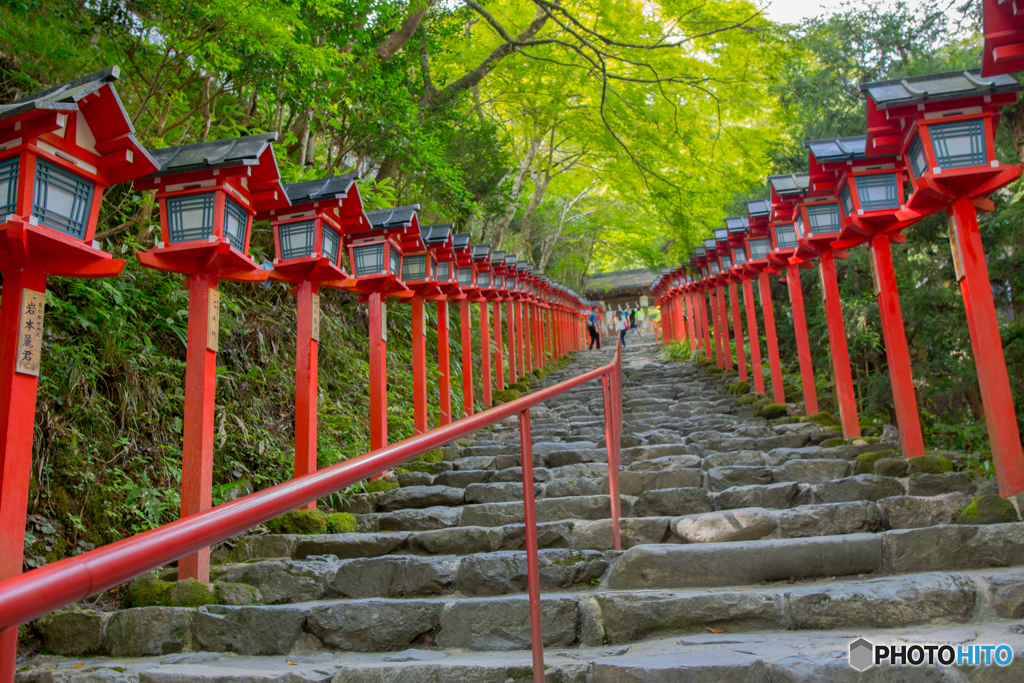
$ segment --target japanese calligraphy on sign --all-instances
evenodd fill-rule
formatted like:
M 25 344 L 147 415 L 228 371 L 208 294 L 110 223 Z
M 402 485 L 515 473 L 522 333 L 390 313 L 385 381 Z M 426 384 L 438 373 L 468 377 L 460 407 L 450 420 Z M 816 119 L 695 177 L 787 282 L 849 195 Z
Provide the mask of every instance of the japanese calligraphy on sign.
M 311 339 L 315 341 L 319 342 L 320 334 L 321 308 L 320 310 L 320 297 L 319 293 L 313 293 L 311 297 Z
M 957 228 L 951 212 L 948 219 L 948 230 L 953 260 L 955 274 L 957 282 L 961 281 L 965 278 L 962 257 Z
M 380 305 L 381 325 L 381 338 L 383 342 L 387 342 L 387 307 L 386 303 L 382 301 Z
M 441 309 L 443 309 L 443 320 L 445 329 L 449 329 L 448 303 L 446 300 L 444 300 L 439 302 L 438 311 L 439 317 L 441 317 Z
M 38 377 L 40 366 L 42 346 L 42 335 L 44 316 L 45 292 L 38 292 L 28 289 L 23 289 L 22 296 L 17 349 L 16 372 Z
M 869 254 L 869 267 L 873 285 L 873 291 L 876 296 L 880 295 L 881 291 L 877 271 L 877 267 L 875 259 L 877 254 L 873 248 Z
M 219 289 L 212 288 L 209 290 L 208 303 L 207 337 L 206 348 L 216 353 L 218 351 L 219 337 L 219 314 L 220 296 Z

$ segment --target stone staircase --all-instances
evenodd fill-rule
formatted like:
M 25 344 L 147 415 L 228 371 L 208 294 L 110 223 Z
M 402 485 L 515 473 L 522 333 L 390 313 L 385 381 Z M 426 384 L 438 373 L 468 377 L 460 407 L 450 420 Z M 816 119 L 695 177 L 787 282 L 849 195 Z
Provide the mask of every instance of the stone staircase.
M 972 496 L 992 493 L 992 482 L 959 472 L 892 477 L 853 473 L 859 455 L 893 447 L 892 443 L 837 443 L 837 429 L 808 422 L 770 423 L 726 393 L 723 380 L 691 362 L 662 364 L 652 340 L 630 337 L 623 369 L 622 551 L 612 550 L 602 399 L 598 383 L 587 384 L 532 411 L 544 637 L 548 682 L 706 681 L 776 683 L 831 681 L 1024 681 L 1024 523 L 954 524 Z M 106 611 L 77 606 L 42 620 L 46 652 L 19 665 L 18 681 L 137 681 L 149 683 L 292 681 L 374 682 L 467 681 L 479 683 L 532 680 L 518 427 L 511 419 L 448 451 L 448 459 L 397 474 L 398 490 L 348 497 L 358 532 L 328 535 L 247 535 L 235 540 L 234 562 L 214 566 L 219 602 L 197 608 L 156 606 Z M 848 645 L 860 635 L 875 643 L 1009 644 L 1017 656 L 1008 667 L 875 667 L 859 674 L 847 662 Z M 579 353 L 571 365 L 545 379 L 546 386 L 611 361 L 611 351 Z

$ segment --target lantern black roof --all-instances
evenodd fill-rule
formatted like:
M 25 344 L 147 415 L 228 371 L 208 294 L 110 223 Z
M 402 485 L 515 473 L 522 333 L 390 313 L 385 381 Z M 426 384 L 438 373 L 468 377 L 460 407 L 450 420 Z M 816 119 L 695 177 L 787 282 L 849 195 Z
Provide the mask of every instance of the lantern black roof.
M 431 246 L 441 245 L 447 243 L 450 236 L 453 224 L 437 224 L 425 226 L 421 226 L 420 231 L 421 237 L 423 241 L 428 247 Z
M 747 209 L 750 216 L 766 217 L 770 215 L 771 207 L 770 200 L 766 199 L 761 199 L 759 200 L 755 200 L 747 201 L 746 204 Z
M 487 259 L 489 258 L 490 249 L 489 245 L 472 245 L 472 258 L 476 260 Z
M 809 189 L 809 173 L 802 173 L 768 176 L 767 180 L 772 186 L 777 195 L 784 196 L 803 194 Z
M 986 77 L 982 77 L 979 69 L 967 71 L 949 72 L 894 80 L 860 83 L 860 91 L 867 93 L 880 109 L 896 106 L 995 94 L 1020 91 L 1022 87 L 1012 76 L 1005 74 Z
M 867 135 L 846 137 L 818 140 L 803 141 L 803 145 L 812 153 L 818 162 L 827 162 L 851 160 L 863 158 L 866 153 Z
M 749 228 L 749 219 L 745 216 L 737 216 L 735 217 L 728 217 L 724 219 L 728 231 L 733 234 L 741 234 Z
M 119 67 L 112 66 L 56 86 L 37 91 L 4 105 L 0 105 L 0 121 L 33 110 L 48 110 L 62 112 L 77 112 L 79 101 L 106 85 L 115 82 L 119 77 Z M 126 120 L 130 120 L 118 98 L 117 103 Z
M 516 267 L 520 272 L 524 272 L 531 268 L 530 264 L 524 261 L 519 261 L 516 263 Z
M 453 248 L 460 251 L 464 250 L 470 247 L 471 233 L 458 233 L 452 235 L 453 243 Z
M 490 259 L 492 264 L 500 264 L 504 263 L 506 251 L 494 251 L 490 253 Z
M 285 192 L 293 205 L 302 204 L 333 199 L 342 199 L 346 198 L 350 189 L 359 178 L 358 173 L 353 172 L 346 174 L 320 179 L 290 184 L 285 187 Z
M 371 226 L 375 229 L 382 229 L 398 227 L 407 227 L 411 225 L 414 217 L 421 207 L 418 204 L 367 212 L 366 215 Z
M 706 248 L 703 246 L 699 246 L 694 249 L 694 256 L 699 257 L 706 255 Z
M 515 268 L 517 261 L 517 256 L 513 255 L 505 255 L 505 264 L 507 268 Z
M 261 134 L 150 150 L 151 154 L 159 166 L 159 171 L 153 175 L 158 176 L 242 165 L 251 166 L 259 164 L 261 157 L 269 145 L 277 139 L 278 135 L 275 131 Z
M 725 228 L 718 228 L 713 230 L 715 240 L 719 241 L 728 240 L 728 230 Z

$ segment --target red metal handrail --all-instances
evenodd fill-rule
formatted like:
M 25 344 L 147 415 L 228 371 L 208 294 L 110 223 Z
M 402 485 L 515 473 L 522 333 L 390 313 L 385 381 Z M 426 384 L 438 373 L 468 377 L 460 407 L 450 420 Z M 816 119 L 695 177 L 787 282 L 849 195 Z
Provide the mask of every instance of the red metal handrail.
M 621 345 L 617 345 L 612 363 L 493 408 L 374 451 L 114 543 L 22 574 L 0 583 L 0 630 L 21 624 L 125 582 L 137 576 L 317 500 L 514 415 L 519 415 L 525 508 L 531 628 L 535 681 L 544 681 L 536 520 L 533 489 L 533 467 L 529 409 L 599 377 L 602 381 L 614 548 L 620 550 L 618 476 L 620 459 L 621 411 Z M 0 681 L 13 680 L 14 661 L 0 663 Z

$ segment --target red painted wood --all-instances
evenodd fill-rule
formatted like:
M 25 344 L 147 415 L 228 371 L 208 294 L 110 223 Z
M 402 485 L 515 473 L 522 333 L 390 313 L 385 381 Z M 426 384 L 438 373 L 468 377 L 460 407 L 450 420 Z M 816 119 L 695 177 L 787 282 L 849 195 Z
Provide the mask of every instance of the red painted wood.
M 710 360 L 712 357 L 711 327 L 708 315 L 707 299 L 705 290 L 699 290 L 696 293 L 704 342 L 704 358 Z
M 181 496 L 181 517 L 187 517 L 210 509 L 212 501 L 212 471 L 215 403 L 216 353 L 207 348 L 209 300 L 212 292 L 218 290 L 218 277 L 205 273 L 194 273 L 189 276 L 189 309 L 186 360 Z M 193 578 L 205 583 L 209 582 L 210 551 L 208 547 L 181 559 L 178 565 L 179 580 Z
M 502 322 L 501 305 L 499 301 L 494 301 L 493 306 L 494 357 L 495 379 L 495 386 L 498 391 L 504 390 L 505 386 L 504 379 L 504 364 L 502 348 Z
M 811 415 L 818 412 L 813 366 L 806 323 L 805 310 L 800 280 L 799 266 L 790 263 L 787 267 L 787 283 L 791 302 L 795 334 L 798 352 L 798 357 L 806 415 Z
M 748 337 L 750 345 L 752 371 L 754 379 L 754 389 L 756 394 L 765 394 L 765 388 L 759 335 L 751 280 L 749 278 L 742 281 L 747 322 Z
M 517 365 L 520 378 L 526 374 L 526 370 L 525 341 L 523 333 L 523 318 L 522 305 L 521 301 L 513 301 L 513 309 L 515 318 Z
M 488 310 L 487 302 L 480 302 L 479 307 L 480 319 L 481 365 L 482 398 L 485 409 L 492 407 L 492 377 L 489 320 L 488 319 Z
M 525 350 L 524 354 L 525 362 L 525 371 L 532 374 L 535 364 L 534 342 L 533 344 L 534 331 L 532 312 L 532 305 L 527 302 L 522 303 L 524 323 L 524 336 Z
M 719 313 L 719 304 L 716 288 L 708 291 L 709 300 L 708 307 L 711 334 L 713 335 L 715 358 L 719 368 L 725 368 L 725 363 L 722 347 L 722 336 L 720 326 L 721 317 Z
M 877 278 L 878 291 L 877 295 L 887 356 L 888 371 L 893 394 L 903 456 L 909 458 L 924 455 L 925 450 L 907 342 L 891 254 L 890 241 L 886 235 L 874 235 L 869 244 Z
M 452 420 L 450 369 L 450 349 L 448 311 L 448 304 L 447 300 L 436 301 L 437 313 L 438 339 L 439 402 L 439 425 L 449 424 Z
M 382 313 L 383 296 L 379 291 L 368 294 L 369 334 L 369 401 L 370 424 L 371 452 L 386 447 L 388 441 L 386 373 L 386 342 L 383 338 Z
M 38 377 L 15 372 L 22 296 L 24 289 L 40 292 L 46 292 L 47 277 L 41 270 L 33 269 L 11 269 L 4 271 L 2 292 L 0 296 L 0 432 L 3 436 L 0 454 L 0 581 L 20 575 L 22 568 L 25 530 L 31 472 L 31 462 Z M 9 653 L 0 642 L 0 657 Z M 16 628 L 14 642 L 16 651 Z
M 303 280 L 296 285 L 297 307 L 296 368 L 295 443 L 294 477 L 298 477 L 317 471 L 317 432 L 318 342 L 312 338 L 313 294 L 318 293 L 319 287 L 308 280 Z M 307 509 L 315 509 L 316 502 L 307 503 Z
M 413 389 L 414 419 L 414 434 L 420 434 L 428 431 L 427 408 L 427 396 L 424 299 L 417 295 L 411 299 L 412 313 L 411 329 L 412 337 Z
M 515 317 L 513 302 L 510 299 L 505 306 L 505 321 L 507 337 L 508 377 L 509 384 L 515 383 L 519 377 L 517 370 L 517 347 Z
M 739 377 L 740 381 L 746 381 L 748 377 L 747 367 L 742 330 L 742 319 L 738 303 L 738 297 L 735 283 L 729 283 L 729 290 L 730 300 L 733 316 L 733 329 L 735 340 Z
M 686 294 L 686 311 L 687 317 L 689 338 L 691 353 L 696 357 L 699 342 L 697 338 L 697 331 L 698 327 L 695 319 L 696 314 L 692 292 Z
M 762 271 L 758 276 L 759 290 L 765 329 L 766 343 L 768 351 L 773 398 L 774 403 L 779 404 L 785 403 L 785 394 L 782 376 L 773 306 L 770 287 L 769 276 L 767 272 Z
M 720 285 L 716 289 L 718 308 L 719 330 L 720 328 L 722 339 L 723 363 L 725 369 L 731 370 L 733 365 L 730 338 L 728 315 L 725 296 L 725 287 Z
M 471 305 L 467 297 L 460 300 L 460 322 L 461 344 L 463 401 L 464 415 L 468 417 L 474 413 L 473 363 L 472 356 L 471 311 Z
M 528 583 L 529 609 L 534 683 L 545 683 L 544 664 L 541 605 L 540 598 L 540 581 L 539 558 L 533 474 L 532 440 L 529 409 L 519 412 L 522 482 L 523 486 Z
M 969 198 L 959 198 L 952 205 L 950 212 L 954 230 L 960 246 L 963 277 L 960 284 L 967 316 L 989 437 L 1000 494 L 1005 497 L 1016 495 L 1024 491 L 1024 456 L 1007 371 L 997 316 L 991 291 L 991 285 L 977 223 L 975 206 Z
M 619 482 L 618 445 L 620 441 L 618 437 L 616 426 L 616 419 L 612 398 L 614 394 L 613 379 L 610 374 L 602 376 L 602 387 L 604 410 L 606 442 L 606 449 L 609 472 L 609 484 L 610 508 L 612 523 L 613 548 L 621 551 L 621 540 L 619 520 L 621 505 Z M 621 353 L 618 340 L 616 342 L 617 352 Z
M 849 359 L 847 341 L 841 306 L 833 253 L 825 250 L 819 257 L 821 286 L 823 291 L 834 377 L 836 394 L 844 437 L 849 439 L 859 437 L 860 433 L 855 394 Z

